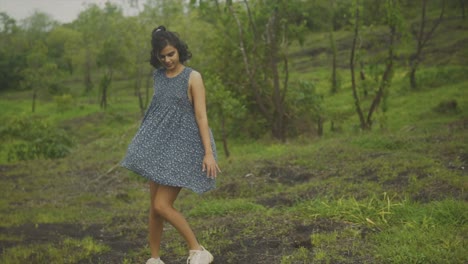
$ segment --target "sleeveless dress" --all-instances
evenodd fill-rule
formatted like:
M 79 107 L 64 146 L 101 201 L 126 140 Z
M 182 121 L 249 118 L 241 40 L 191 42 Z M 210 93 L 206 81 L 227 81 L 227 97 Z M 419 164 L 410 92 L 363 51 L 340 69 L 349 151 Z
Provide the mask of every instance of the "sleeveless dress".
M 154 93 L 151 103 L 146 112 L 139 129 L 128 147 L 126 155 L 121 163 L 122 166 L 150 180 L 162 185 L 174 186 L 186 188 L 200 194 L 215 188 L 215 180 L 207 177 L 206 172 L 202 171 L 203 158 L 205 153 L 195 115 L 193 106 L 188 97 L 188 82 L 192 68 L 186 67 L 176 77 L 167 77 L 164 69 L 154 70 Z M 216 148 L 212 133 L 210 130 L 210 140 L 214 155 L 216 160 Z

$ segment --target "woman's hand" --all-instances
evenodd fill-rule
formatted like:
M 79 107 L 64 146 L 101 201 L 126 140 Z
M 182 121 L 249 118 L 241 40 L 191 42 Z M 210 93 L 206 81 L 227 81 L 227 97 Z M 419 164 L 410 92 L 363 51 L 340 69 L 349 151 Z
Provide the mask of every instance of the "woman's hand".
M 218 166 L 215 159 L 214 158 L 213 154 L 206 154 L 204 157 L 203 162 L 203 166 L 202 171 L 206 171 L 207 173 L 207 177 L 214 179 L 217 177 L 217 173 L 221 171 Z

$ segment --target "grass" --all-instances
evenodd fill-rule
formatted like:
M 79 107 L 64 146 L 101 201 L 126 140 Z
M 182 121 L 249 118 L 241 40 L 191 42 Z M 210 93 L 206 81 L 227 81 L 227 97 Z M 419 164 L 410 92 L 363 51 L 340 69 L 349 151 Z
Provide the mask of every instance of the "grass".
M 326 119 L 324 136 L 320 138 L 301 136 L 281 144 L 267 137 L 257 141 L 231 139 L 231 158 L 220 157 L 221 172 L 217 189 L 202 196 L 183 190 L 175 204 L 188 219 L 202 244 L 213 252 L 218 263 L 466 263 L 468 204 L 466 173 L 468 158 L 467 124 L 468 110 L 466 67 L 461 60 L 451 57 L 437 65 L 430 60 L 423 64 L 418 74 L 420 90 L 409 90 L 405 69 L 397 67 L 388 98 L 386 112 L 378 111 L 373 131 L 360 131 L 349 85 L 349 70 L 340 70 L 343 85 L 337 94 L 329 94 L 327 59 L 323 53 L 316 64 L 291 73 L 291 79 L 312 81 L 324 98 Z M 117 166 L 139 124 L 140 114 L 130 81 L 117 79 L 111 90 L 109 107 L 105 110 L 98 108 L 96 90 L 88 95 L 80 95 L 81 84 L 67 81 L 73 105 L 59 111 L 56 98 L 44 95 L 40 97 L 35 115 L 30 113 L 30 95 L 27 91 L 2 93 L 0 100 L 0 181 L 0 239 L 2 263 L 143 263 L 149 255 L 146 225 L 149 189 L 142 178 Z M 20 141 L 17 133 L 8 132 L 13 125 L 4 126 L 14 119 L 29 118 L 45 122 L 54 129 L 66 131 L 74 143 L 66 157 L 7 161 L 9 146 Z M 162 254 L 166 263 L 181 263 L 185 261 L 187 251 L 183 240 L 172 226 L 166 224 Z M 328 46 L 328 35 L 318 33 L 305 41 L 313 50 Z M 446 49 L 456 44 L 442 30 L 436 45 Z M 339 31 L 336 36 L 337 41 L 347 41 L 349 34 Z M 456 99 L 457 108 L 448 107 L 443 104 Z M 294 61 L 301 65 L 308 58 L 304 56 Z M 335 122 L 335 131 L 330 131 L 331 119 Z M 456 54 L 465 54 L 467 49 L 459 49 Z M 303 48 L 296 47 L 295 51 L 300 53 Z
M 219 157 L 223 171 L 218 181 L 218 189 L 202 196 L 184 190 L 175 204 L 188 218 L 203 244 L 211 249 L 223 263 L 238 263 L 241 253 L 261 264 L 266 258 L 274 263 L 413 263 L 464 263 L 468 259 L 462 248 L 466 248 L 467 214 L 467 183 L 464 179 L 467 153 L 465 120 L 467 103 L 462 91 L 465 81 L 420 91 L 396 93 L 390 98 L 387 129 L 363 133 L 346 130 L 339 133 L 326 133 L 322 139 L 301 138 L 282 144 L 268 140 L 232 144 L 230 159 Z M 17 263 L 29 259 L 53 262 L 66 255 L 68 263 L 83 261 L 102 263 L 109 261 L 128 263 L 142 262 L 149 253 L 144 241 L 148 189 L 140 177 L 115 167 L 137 127 L 137 113 L 126 113 L 131 107 L 124 104 L 121 108 L 116 106 L 104 112 L 98 109 L 88 112 L 79 109 L 40 117 L 69 131 L 77 142 L 68 156 L 61 159 L 41 159 L 2 165 L 2 184 L 0 190 L 5 195 L 0 204 L 1 241 L 10 245 L 3 250 L 2 257 L 5 263 Z M 86 233 L 89 238 L 67 233 L 61 239 L 45 244 L 36 243 L 30 227 L 47 225 L 53 228 L 66 223 L 81 225 L 77 231 L 96 225 L 105 233 L 90 231 Z M 172 227 L 167 226 L 163 254 L 169 261 L 180 262 L 185 254 L 184 242 Z M 438 102 L 455 97 L 459 103 L 459 112 L 440 113 L 434 110 Z M 329 101 L 341 106 L 347 99 L 343 92 Z M 127 241 L 127 250 L 121 250 L 112 239 Z M 351 126 L 352 121 L 345 119 L 342 126 Z M 53 101 L 43 105 L 52 109 Z M 79 248 L 80 254 L 68 253 Z M 18 230 L 17 235 L 12 235 L 11 230 Z
M 109 247 L 95 241 L 90 237 L 86 237 L 82 239 L 78 239 L 66 238 L 57 245 L 48 243 L 31 246 L 21 246 L 12 248 L 4 251 L 1 258 L 3 263 L 9 263 L 14 264 L 19 263 L 23 263 L 25 259 L 35 263 L 76 263 L 81 260 L 88 259 L 91 255 L 104 252 L 109 250 Z

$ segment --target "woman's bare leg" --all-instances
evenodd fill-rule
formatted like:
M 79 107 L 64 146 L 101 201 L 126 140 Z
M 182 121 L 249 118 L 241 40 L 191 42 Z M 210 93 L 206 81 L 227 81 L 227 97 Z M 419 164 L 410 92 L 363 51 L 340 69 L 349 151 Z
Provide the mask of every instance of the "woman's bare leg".
M 152 258 L 157 258 L 159 257 L 161 241 L 163 230 L 164 218 L 155 212 L 153 202 L 159 185 L 154 183 L 155 182 L 150 182 L 149 187 L 150 185 L 150 195 L 151 203 L 149 215 L 149 242 L 151 253 Z
M 189 249 L 194 250 L 199 250 L 201 248 L 192 230 L 183 215 L 172 206 L 177 197 L 181 189 L 180 187 L 176 187 L 160 185 L 150 181 L 151 197 L 151 207 L 152 215 L 156 215 L 164 219 L 177 229 L 187 242 Z M 153 257 L 157 257 L 159 256 L 159 247 L 161 239 L 162 229 L 162 224 L 161 226 L 160 233 L 158 232 L 160 226 L 156 225 L 156 231 L 153 235 L 150 227 L 150 235 L 156 236 L 153 242 L 150 238 L 150 244 L 154 242 L 155 245 L 150 245 L 152 251 L 152 255 L 156 252 L 158 255 L 154 255 Z M 153 253 L 153 247 L 155 252 Z

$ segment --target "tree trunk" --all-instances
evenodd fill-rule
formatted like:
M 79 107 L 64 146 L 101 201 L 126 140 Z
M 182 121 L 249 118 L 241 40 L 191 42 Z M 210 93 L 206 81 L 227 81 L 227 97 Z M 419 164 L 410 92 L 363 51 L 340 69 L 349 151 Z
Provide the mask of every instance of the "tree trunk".
M 86 54 L 85 69 L 84 68 L 85 74 L 84 78 L 85 86 L 85 93 L 87 94 L 91 91 L 93 86 L 91 76 L 91 57 L 89 48 L 86 48 Z
M 412 89 L 416 89 L 417 88 L 416 73 L 418 63 L 415 61 L 413 63 L 411 67 L 409 76 L 410 80 L 410 86 Z
M 318 116 L 317 125 L 317 133 L 319 137 L 323 136 L 323 119 L 321 115 Z
M 139 105 L 141 116 L 144 116 L 145 110 L 143 99 L 140 87 L 137 91 L 137 93 Z
M 101 88 L 102 90 L 100 104 L 101 109 L 106 109 L 107 107 L 107 85 L 103 85 Z M 104 78 L 106 78 L 105 76 Z
M 357 1 L 358 6 L 356 7 L 355 20 L 354 36 L 353 39 L 351 51 L 350 61 L 351 81 L 355 107 L 359 118 L 360 122 L 361 129 L 366 130 L 370 129 L 369 128 L 366 122 L 361 108 L 359 96 L 357 90 L 356 80 L 355 75 L 355 53 L 356 47 L 359 31 L 359 22 L 360 18 L 359 5 L 359 1 Z
M 281 91 L 280 77 L 278 70 L 278 48 L 276 44 L 277 42 L 276 30 L 277 26 L 277 11 L 275 11 L 268 22 L 266 38 L 267 40 L 268 49 L 266 49 L 269 62 L 269 66 L 272 73 L 273 81 L 273 93 L 274 113 L 273 118 L 274 122 L 272 132 L 274 137 L 284 142 L 286 138 L 285 133 L 285 111 L 283 101 L 283 95 Z
M 459 0 L 461 8 L 462 16 L 463 21 L 466 17 L 465 14 L 465 0 Z
M 336 43 L 334 37 L 333 31 L 331 31 L 330 34 L 330 42 L 332 54 L 332 69 L 331 88 L 331 93 L 334 94 L 338 92 L 337 70 L 337 54 Z
M 445 0 L 442 3 L 442 9 L 439 16 L 438 20 L 433 24 L 433 26 L 428 33 L 425 33 L 426 19 L 426 14 L 427 0 L 423 0 L 421 10 L 421 18 L 419 31 L 417 34 L 417 42 L 416 53 L 411 56 L 410 61 L 411 68 L 409 77 L 410 79 L 410 86 L 412 90 L 417 89 L 418 85 L 416 81 L 416 72 L 421 61 L 421 57 L 422 51 L 426 45 L 428 41 L 432 38 L 433 33 L 441 22 L 443 18 L 445 10 Z
M 376 95 L 373 100 L 367 116 L 367 125 L 369 129 L 372 127 L 372 116 L 375 111 L 379 105 L 384 95 L 384 91 L 389 85 L 391 80 L 393 68 L 394 45 L 394 42 L 396 34 L 396 26 L 391 24 L 390 29 L 390 39 L 387 62 L 385 71 L 384 71 L 380 85 Z
M 251 66 L 249 60 L 245 47 L 244 42 L 244 36 L 241 23 L 234 10 L 232 6 L 230 6 L 229 9 L 235 20 L 238 26 L 239 36 L 239 46 L 241 51 L 244 64 L 244 68 L 248 77 L 250 86 L 254 93 L 255 100 L 259 108 L 260 112 L 265 118 L 271 122 L 272 118 L 270 113 L 267 108 L 260 93 L 255 80 L 255 65 Z
M 223 113 L 221 113 L 221 123 L 222 135 L 223 147 L 226 159 L 230 157 L 230 152 L 228 148 L 227 134 L 225 126 L 225 118 Z
M 74 71 L 74 67 L 71 59 L 66 59 L 66 64 L 69 71 L 70 75 L 73 75 Z
M 142 77 L 143 79 L 142 69 L 141 64 L 140 66 L 137 60 L 137 68 L 135 84 L 135 92 L 138 98 L 138 102 L 140 111 L 142 116 L 144 115 L 145 109 L 141 89 Z
M 35 113 L 36 105 L 37 92 L 34 88 L 33 90 L 32 103 L 32 112 Z
M 102 109 L 106 109 L 107 107 L 107 92 L 112 80 L 113 71 L 111 68 L 108 73 L 104 75 L 102 80 L 101 83 L 101 95 L 100 106 Z

